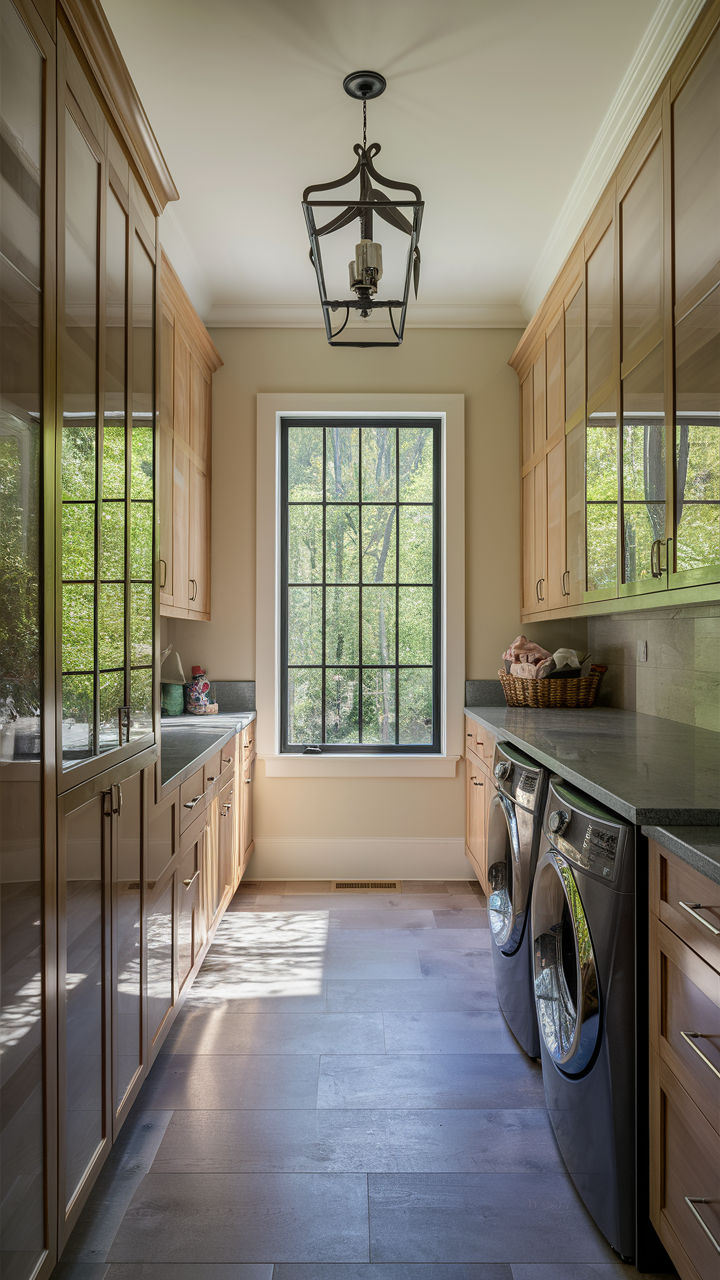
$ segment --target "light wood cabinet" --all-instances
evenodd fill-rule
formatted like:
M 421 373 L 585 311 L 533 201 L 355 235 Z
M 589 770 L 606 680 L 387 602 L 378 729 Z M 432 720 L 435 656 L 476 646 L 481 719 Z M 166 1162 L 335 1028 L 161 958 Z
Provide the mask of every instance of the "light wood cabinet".
M 210 621 L 211 610 L 211 517 L 212 374 L 223 364 L 166 255 L 161 255 L 160 423 L 159 475 L 160 528 L 160 613 L 166 616 Z
M 651 840 L 650 845 L 650 931 L 649 935 L 650 1017 L 650 1208 L 652 1222 L 683 1280 L 717 1280 L 720 1264 L 720 983 L 720 888 Z
M 487 829 L 490 804 L 495 792 L 492 770 L 495 741 L 494 735 L 467 716 L 465 722 L 466 731 L 465 786 L 466 855 L 477 875 L 484 892 L 489 893 L 487 867 Z
M 673 63 L 596 206 L 511 359 L 520 383 L 521 433 L 522 620 L 577 616 L 717 600 L 720 580 L 720 400 L 716 372 L 720 349 L 720 198 L 719 119 L 720 107 L 720 0 L 711 0 Z M 553 437 L 559 417 L 564 421 L 565 439 Z M 564 381 L 556 378 L 564 339 Z

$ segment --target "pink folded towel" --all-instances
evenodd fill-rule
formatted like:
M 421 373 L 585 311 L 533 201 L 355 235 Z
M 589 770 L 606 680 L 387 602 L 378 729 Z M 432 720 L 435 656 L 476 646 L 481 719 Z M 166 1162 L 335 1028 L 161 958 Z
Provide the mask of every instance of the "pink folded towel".
M 528 640 L 524 635 L 519 635 L 504 654 L 502 659 L 513 664 L 530 664 L 534 666 L 552 656 L 548 651 L 535 643 Z M 522 674 L 511 669 L 512 674 Z

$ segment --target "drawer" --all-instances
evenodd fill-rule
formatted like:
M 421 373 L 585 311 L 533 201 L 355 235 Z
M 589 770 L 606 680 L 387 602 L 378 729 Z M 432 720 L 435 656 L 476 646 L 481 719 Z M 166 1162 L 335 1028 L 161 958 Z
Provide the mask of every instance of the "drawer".
M 205 765 L 203 770 L 204 778 L 204 790 L 207 790 L 220 775 L 221 771 L 221 757 L 222 753 L 219 750 Z
M 650 906 L 655 915 L 709 964 L 720 973 L 720 887 L 696 871 L 679 858 L 650 840 Z
M 469 718 L 465 716 L 465 725 L 466 737 L 465 735 L 466 748 L 482 759 L 483 756 L 482 736 L 483 732 L 482 728 Z
M 702 1280 L 716 1280 L 720 1270 L 720 1202 L 718 1195 L 720 1176 L 720 1146 L 716 1132 L 708 1123 L 682 1088 L 666 1065 L 660 1062 L 660 1092 L 662 1123 L 660 1197 L 660 1234 L 676 1264 L 682 1269 L 682 1260 L 672 1246 L 677 1242 Z M 662 1229 L 669 1226 L 670 1234 Z
M 182 833 L 193 819 L 199 814 L 206 804 L 204 780 L 204 769 L 200 768 L 187 780 L 181 785 L 180 792 L 181 805 L 180 810 L 180 829 Z
M 236 736 L 228 743 L 223 747 L 221 752 L 220 777 L 235 765 L 238 738 Z
M 661 1055 L 711 1125 L 720 1132 L 720 975 L 656 919 L 652 918 L 650 940 L 660 998 L 655 1001 L 656 1028 L 653 1038 Z

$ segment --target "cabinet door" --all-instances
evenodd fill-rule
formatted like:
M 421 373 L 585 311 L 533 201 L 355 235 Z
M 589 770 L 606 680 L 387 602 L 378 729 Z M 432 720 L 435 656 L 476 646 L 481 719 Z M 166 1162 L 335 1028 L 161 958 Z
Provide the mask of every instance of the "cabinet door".
M 255 758 L 253 757 L 243 772 L 242 793 L 242 864 L 244 869 L 253 851 L 254 839 L 253 804 Z
M 177 981 L 178 991 L 182 990 L 184 984 L 191 970 L 199 949 L 200 931 L 197 923 L 199 883 L 201 868 L 204 832 L 201 832 L 193 843 L 183 854 L 179 863 L 177 877 L 177 933 L 178 937 L 177 952 Z
M 546 458 L 542 457 L 535 467 L 533 474 L 533 511 L 534 527 L 533 542 L 534 550 L 536 610 L 545 610 L 549 607 L 546 587 L 547 577 L 547 471 Z
M 522 571 L 523 581 L 522 602 L 523 612 L 533 612 L 538 606 L 536 586 L 537 582 L 535 551 L 535 503 L 534 468 L 522 477 Z
M 173 937 L 175 917 L 174 886 L 174 873 L 172 868 L 158 880 L 147 896 L 147 915 L 146 936 L 147 958 L 147 994 L 146 998 L 148 1041 L 150 1051 L 174 1002 L 173 975 Z
M 235 827 L 234 816 L 235 801 L 234 782 L 230 781 L 222 790 L 218 798 L 218 900 L 221 902 L 227 891 L 232 889 L 234 881 L 234 831 Z
M 190 461 L 189 530 L 189 586 L 190 594 L 188 605 L 190 612 L 201 615 L 208 619 L 210 614 L 210 479 L 194 463 Z
M 190 437 L 190 373 L 191 359 L 189 349 L 181 334 L 176 327 L 175 336 L 173 378 L 174 398 L 173 439 L 173 603 L 176 608 L 187 610 L 190 596 L 189 569 L 190 473 L 189 441 Z
M 717 287 L 677 324 L 675 331 L 676 399 L 675 438 L 675 501 L 672 521 L 673 537 L 670 565 L 670 587 L 691 586 L 720 581 L 720 381 L 716 372 L 720 366 L 720 287 Z
M 116 790 L 118 805 L 116 833 L 112 851 L 113 931 L 113 1094 L 114 1116 L 118 1116 L 143 1066 L 142 1021 L 141 888 L 142 810 L 142 774 L 138 773 L 119 784 Z
M 111 794 L 90 783 L 60 798 L 58 818 L 59 1022 L 59 1071 L 60 1211 L 66 1225 L 61 1237 L 71 1228 L 80 1206 L 76 1199 L 84 1181 L 89 1186 L 112 1141 L 110 1077 L 110 850 L 112 807 Z
M 174 322 L 163 310 L 161 314 L 160 347 L 161 355 L 160 366 L 159 469 L 160 545 L 160 604 L 174 605 L 174 504 L 173 453 L 174 429 Z
M 675 101 L 673 108 L 673 156 L 675 295 L 678 313 L 682 315 L 717 283 L 720 262 L 720 33 L 715 33 Z
M 560 440 L 546 455 L 547 479 L 547 564 L 545 594 L 548 609 L 557 609 L 566 606 L 569 600 L 566 545 L 565 443 L 565 437 L 562 433 Z
M 484 832 L 485 814 L 485 792 L 486 780 L 482 771 L 470 758 L 466 757 L 466 847 L 484 891 L 487 887 Z

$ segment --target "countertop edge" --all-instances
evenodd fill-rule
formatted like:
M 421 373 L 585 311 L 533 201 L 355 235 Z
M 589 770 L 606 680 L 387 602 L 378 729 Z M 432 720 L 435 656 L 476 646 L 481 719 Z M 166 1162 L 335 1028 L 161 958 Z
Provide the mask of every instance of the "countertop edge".
M 256 719 L 256 711 L 232 713 L 237 715 L 237 722 L 234 727 L 228 729 L 204 748 L 176 773 L 160 784 L 163 796 L 179 787 L 202 765 L 235 736 Z M 160 753 L 157 763 L 162 771 L 162 724 L 161 722 Z M 198 717 L 198 721 L 207 729 L 207 717 Z M 192 733 L 192 725 L 186 722 L 185 727 Z
M 661 828 L 684 826 L 713 827 L 720 824 L 720 808 L 685 809 L 636 807 L 586 776 L 539 748 L 517 733 L 503 726 L 499 726 L 493 717 L 505 708 L 492 707 L 482 708 L 464 707 L 465 714 L 497 737 L 501 736 L 529 754 L 568 782 L 584 790 L 592 797 L 637 826 L 652 825 Z
M 669 828 L 651 825 L 641 827 L 643 834 L 677 856 L 688 865 L 713 882 L 720 885 L 720 827 L 685 827 Z M 689 842 L 692 837 L 693 830 L 697 830 L 699 839 L 701 832 L 709 833 L 713 832 L 718 845 L 718 854 L 717 859 Z

